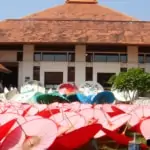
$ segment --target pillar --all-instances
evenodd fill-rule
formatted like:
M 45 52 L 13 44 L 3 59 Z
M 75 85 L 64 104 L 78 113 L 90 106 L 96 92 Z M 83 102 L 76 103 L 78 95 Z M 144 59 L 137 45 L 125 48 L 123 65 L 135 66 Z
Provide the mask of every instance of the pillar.
M 30 78 L 28 79 L 33 80 L 33 63 L 34 59 L 33 61 L 34 51 L 34 45 L 24 45 L 23 48 L 23 55 L 22 70 L 22 84 L 24 83 L 26 78 Z
M 138 46 L 129 46 L 127 47 L 128 61 L 128 66 L 127 64 L 128 68 L 134 68 L 138 67 Z
M 75 81 L 76 85 L 80 85 L 81 83 L 85 82 L 85 72 L 86 58 L 86 45 L 76 45 L 75 48 Z

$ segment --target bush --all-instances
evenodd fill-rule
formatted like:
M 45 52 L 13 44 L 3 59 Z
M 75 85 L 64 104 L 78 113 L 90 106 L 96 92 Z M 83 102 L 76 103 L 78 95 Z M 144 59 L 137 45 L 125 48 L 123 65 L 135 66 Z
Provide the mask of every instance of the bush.
M 132 97 L 129 95 L 130 99 L 133 100 L 134 100 L 135 95 L 134 94 L 138 93 L 139 94 L 143 93 L 148 92 L 150 91 L 150 73 L 147 73 L 142 70 L 143 69 L 137 68 L 132 68 L 130 69 L 126 72 L 122 72 L 117 75 L 113 75 L 109 80 L 108 83 L 112 85 L 113 87 L 113 89 L 120 91 L 120 92 L 125 91 L 129 94 L 131 92 L 128 91 L 132 91 L 134 92 L 133 96 Z

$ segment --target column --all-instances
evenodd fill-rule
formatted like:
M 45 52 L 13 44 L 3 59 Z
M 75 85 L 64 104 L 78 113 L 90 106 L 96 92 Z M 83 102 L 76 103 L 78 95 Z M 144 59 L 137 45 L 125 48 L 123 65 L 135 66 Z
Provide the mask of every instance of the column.
M 34 45 L 24 45 L 23 48 L 23 58 L 22 69 L 23 67 L 22 72 L 22 78 L 23 76 L 22 80 L 22 84 L 24 83 L 26 78 L 29 78 L 31 81 L 33 78 L 33 63 L 34 49 Z
M 76 45 L 75 50 L 75 81 L 76 85 L 80 85 L 81 83 L 85 82 L 85 71 L 86 57 L 86 45 Z
M 127 47 L 128 61 L 128 66 L 127 64 L 128 68 L 134 68 L 138 67 L 138 46 L 129 46 Z

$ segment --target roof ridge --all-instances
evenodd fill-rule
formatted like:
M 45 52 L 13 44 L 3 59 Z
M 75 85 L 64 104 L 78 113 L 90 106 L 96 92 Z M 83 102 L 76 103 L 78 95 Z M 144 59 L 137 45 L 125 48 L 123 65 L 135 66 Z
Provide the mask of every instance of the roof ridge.
M 137 22 L 144 23 L 150 23 L 150 21 L 146 21 L 134 20 L 129 21 L 127 20 L 120 20 L 122 21 L 118 20 L 107 20 L 93 19 L 61 19 L 55 18 L 57 19 L 53 18 L 51 19 L 43 18 L 28 18 L 24 19 L 7 19 L 2 21 L 2 22 L 7 21 L 82 21 L 80 22 L 84 21 L 82 22 L 86 21 L 99 22 L 122 22 L 137 23 Z M 1 20 L 0 22 L 1 24 Z

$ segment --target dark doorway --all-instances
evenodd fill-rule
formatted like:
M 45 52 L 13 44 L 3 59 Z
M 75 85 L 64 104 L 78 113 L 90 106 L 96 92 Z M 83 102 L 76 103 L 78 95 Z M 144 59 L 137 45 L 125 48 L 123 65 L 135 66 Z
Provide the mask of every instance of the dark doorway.
M 14 87 L 18 87 L 18 63 L 2 63 L 6 68 L 12 71 L 12 72 L 7 74 L 5 73 L 0 72 L 0 79 L 3 80 L 3 86 L 9 88 L 10 86 Z
M 107 83 L 110 77 L 116 73 L 97 73 L 97 82 L 101 84 L 104 88 L 106 90 L 110 90 L 111 86 L 111 85 Z
M 63 83 L 63 72 L 45 72 L 45 84 L 46 88 L 56 88 L 56 86 L 62 83 Z

